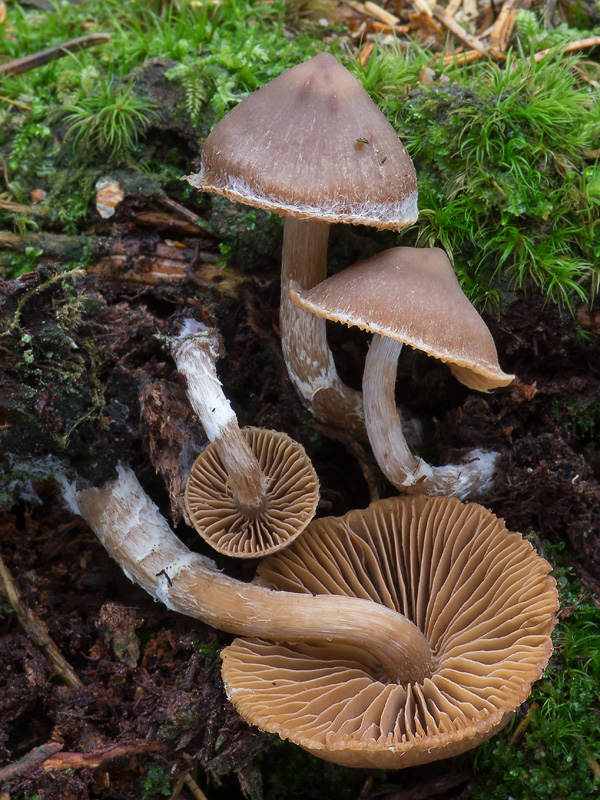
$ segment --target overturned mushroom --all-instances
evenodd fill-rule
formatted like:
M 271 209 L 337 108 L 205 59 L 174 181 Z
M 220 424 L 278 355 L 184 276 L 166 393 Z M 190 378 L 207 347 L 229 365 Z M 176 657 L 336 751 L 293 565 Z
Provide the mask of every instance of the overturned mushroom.
M 171 609 L 196 618 L 227 632 L 250 636 L 268 637 L 275 641 L 335 642 L 348 644 L 370 654 L 376 663 L 395 680 L 419 681 L 432 669 L 432 652 L 424 636 L 414 623 L 395 611 L 366 599 L 351 597 L 331 597 L 283 592 L 232 579 L 217 569 L 213 561 L 190 551 L 174 534 L 156 506 L 145 493 L 131 469 L 120 465 L 117 478 L 98 488 L 79 489 L 58 475 L 64 497 L 73 511 L 83 516 L 113 559 L 120 565 L 127 576 Z
M 363 387 L 366 426 L 370 442 L 379 465 L 387 477 L 397 488 L 462 497 L 474 496 L 487 490 L 494 477 L 498 454 L 479 450 L 470 452 L 461 464 L 432 467 L 412 452 L 407 444 L 395 403 L 397 363 L 403 343 L 447 363 L 455 377 L 470 388 L 485 391 L 509 384 L 515 376 L 504 373 L 499 366 L 495 345 L 487 326 L 462 291 L 446 254 L 441 249 L 397 247 L 355 264 L 307 291 L 292 284 L 289 295 L 294 304 L 321 317 L 359 327 L 374 334 L 366 360 Z
M 284 433 L 256 428 L 240 429 L 234 412 L 222 389 L 215 366 L 220 344 L 218 334 L 201 323 L 187 319 L 173 345 L 172 350 L 178 369 L 186 377 L 188 397 L 211 442 L 194 463 L 185 490 L 185 504 L 190 520 L 201 535 L 219 552 L 240 557 L 253 557 L 278 550 L 302 532 L 314 515 L 319 497 L 318 479 L 304 448 Z
M 372 656 L 359 648 L 334 643 L 286 645 L 258 639 L 238 639 L 223 651 L 223 676 L 227 691 L 238 712 L 249 722 L 266 731 L 277 733 L 320 757 L 347 766 L 396 769 L 457 755 L 483 742 L 506 725 L 515 709 L 527 698 L 532 682 L 539 678 L 552 652 L 551 636 L 558 604 L 555 582 L 548 574 L 550 567 L 519 534 L 506 531 L 504 523 L 479 504 L 463 504 L 456 499 L 403 496 L 375 502 L 365 511 L 352 511 L 340 518 L 317 519 L 290 548 L 263 561 L 259 568 L 262 585 L 310 597 L 335 594 L 368 600 L 406 615 L 424 635 L 433 655 L 431 668 L 417 680 L 391 679 Z
M 326 259 L 329 224 L 339 222 L 398 230 L 417 220 L 417 190 L 415 169 L 396 132 L 359 83 L 331 54 L 323 53 L 290 69 L 244 99 L 218 123 L 205 142 L 200 173 L 186 177 L 194 187 L 285 216 L 280 319 L 283 352 L 291 379 L 307 407 L 321 420 L 364 435 L 364 418 L 361 395 L 340 380 L 326 338 L 325 322 L 290 305 L 287 286 L 292 279 L 307 290 L 326 278 Z

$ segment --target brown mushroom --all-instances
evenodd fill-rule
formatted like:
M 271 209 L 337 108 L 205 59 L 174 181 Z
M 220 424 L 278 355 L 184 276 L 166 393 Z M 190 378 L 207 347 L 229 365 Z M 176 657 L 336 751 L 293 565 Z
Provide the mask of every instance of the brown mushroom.
M 216 371 L 216 360 L 219 354 L 220 342 L 217 332 L 194 320 L 186 319 L 171 348 L 179 371 L 186 377 L 188 397 L 211 442 L 197 458 L 191 470 L 185 489 L 185 506 L 191 522 L 203 538 L 217 550 L 228 555 L 251 558 L 278 550 L 302 532 L 314 515 L 319 497 L 319 482 L 315 471 L 303 447 L 284 433 L 256 428 L 240 429 L 236 416 L 224 393 Z
M 370 442 L 379 465 L 388 478 L 397 488 L 464 497 L 485 493 L 493 480 L 498 454 L 479 450 L 470 452 L 461 464 L 432 467 L 412 452 L 407 444 L 395 403 L 397 363 L 403 343 L 447 363 L 455 377 L 470 388 L 484 391 L 509 384 L 515 377 L 501 371 L 494 342 L 487 326 L 462 291 L 448 257 L 440 248 L 396 247 L 355 264 L 309 290 L 304 290 L 294 283 L 290 289 L 291 301 L 303 309 L 328 319 L 359 327 L 374 334 L 366 360 L 363 381 L 363 392 L 366 424 Z
M 364 419 L 361 395 L 340 381 L 326 338 L 325 322 L 292 306 L 287 295 L 291 279 L 307 290 L 326 278 L 327 243 L 330 223 L 341 222 L 399 230 L 417 219 L 417 190 L 414 166 L 396 133 L 359 82 L 331 54 L 323 53 L 290 69 L 244 99 L 218 123 L 205 142 L 200 173 L 186 177 L 194 187 L 285 216 L 280 319 L 283 352 L 291 379 L 307 407 L 321 420 L 364 435 Z
M 351 511 L 343 517 L 315 520 L 290 548 L 263 561 L 259 568 L 262 586 L 312 595 L 332 594 L 361 598 L 397 611 L 411 619 L 428 640 L 433 656 L 431 668 L 419 680 L 391 679 L 373 657 L 359 648 L 331 643 L 286 645 L 258 639 L 237 639 L 222 652 L 224 681 L 230 699 L 244 719 L 262 729 L 279 734 L 322 758 L 348 766 L 395 769 L 457 755 L 481 743 L 506 725 L 515 709 L 527 698 L 532 682 L 539 678 L 552 652 L 551 638 L 558 604 L 555 582 L 549 575 L 550 567 L 519 534 L 506 531 L 504 523 L 480 505 L 443 497 L 403 496 L 375 502 L 364 511 Z

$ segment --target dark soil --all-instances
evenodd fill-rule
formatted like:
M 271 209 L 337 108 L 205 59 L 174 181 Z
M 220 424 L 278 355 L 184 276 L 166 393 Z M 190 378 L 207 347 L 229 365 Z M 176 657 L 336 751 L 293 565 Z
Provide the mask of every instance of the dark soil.
M 45 473 L 44 457 L 53 452 L 70 472 L 98 484 L 112 477 L 119 459 L 131 464 L 148 491 L 190 546 L 206 553 L 196 536 L 181 522 L 180 487 L 186 468 L 203 444 L 204 436 L 187 407 L 183 385 L 159 336 L 171 333 L 182 313 L 213 322 L 222 333 L 226 356 L 219 364 L 223 383 L 242 422 L 285 430 L 306 447 L 322 482 L 321 516 L 367 505 L 373 494 L 392 495 L 366 447 L 318 425 L 302 407 L 287 379 L 279 348 L 277 263 L 272 258 L 259 278 L 235 262 L 225 273 L 225 285 L 179 282 L 119 281 L 117 273 L 60 278 L 52 263 L 13 282 L 0 282 L 0 439 L 5 510 L 0 512 L 1 554 L 21 593 L 22 604 L 42 618 L 53 641 L 76 672 L 82 686 L 68 687 L 43 650 L 30 639 L 6 598 L 0 595 L 0 760 L 15 769 L 2 773 L 3 798 L 114 798 L 120 800 L 174 796 L 188 773 L 212 800 L 242 796 L 274 799 L 387 796 L 399 799 L 468 797 L 473 774 L 470 756 L 385 775 L 335 767 L 245 725 L 228 703 L 220 681 L 218 651 L 231 637 L 164 609 L 124 577 L 83 521 L 65 510 L 52 480 L 29 480 Z M 476 446 L 502 450 L 502 472 L 492 493 L 480 500 L 505 519 L 508 527 L 543 541 L 564 542 L 589 590 L 600 587 L 600 457 L 597 434 L 600 423 L 600 348 L 597 335 L 533 296 L 518 296 L 498 320 L 489 319 L 503 369 L 518 376 L 509 388 L 483 396 L 458 386 L 444 366 L 411 351 L 402 355 L 398 386 L 398 400 L 430 423 L 426 455 L 441 464 Z M 347 381 L 358 387 L 366 338 L 340 328 L 332 331 L 332 343 Z M 255 566 L 217 559 L 219 565 L 249 580 Z M 36 748 L 62 745 L 46 766 Z M 373 248 L 372 238 L 340 246 L 349 250 Z

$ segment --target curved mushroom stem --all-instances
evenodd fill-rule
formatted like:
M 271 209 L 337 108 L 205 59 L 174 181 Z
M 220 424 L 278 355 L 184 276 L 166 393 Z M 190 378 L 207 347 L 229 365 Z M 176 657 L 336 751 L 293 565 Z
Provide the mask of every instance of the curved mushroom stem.
M 332 354 L 327 343 L 325 320 L 293 306 L 287 294 L 290 281 L 295 281 L 304 289 L 311 288 L 327 278 L 327 245 L 330 223 L 313 220 L 299 220 L 289 217 L 285 219 L 282 258 L 280 321 L 282 348 L 289 375 L 306 407 L 322 422 L 344 428 L 361 437 L 365 438 L 365 424 L 361 392 L 352 389 L 342 382 L 337 372 Z
M 209 440 L 213 442 L 228 475 L 233 497 L 240 511 L 249 517 L 258 516 L 265 508 L 267 501 L 267 481 L 262 473 L 257 459 L 240 430 L 236 416 L 223 390 L 217 375 L 215 363 L 219 355 L 220 345 L 218 333 L 193 319 L 186 319 L 172 349 L 172 353 L 178 369 L 186 377 L 188 398 L 204 429 Z
M 368 651 L 379 660 L 393 680 L 404 682 L 419 682 L 432 673 L 433 657 L 429 644 L 421 631 L 401 614 L 368 600 L 341 596 L 300 594 L 278 591 L 232 579 L 220 572 L 211 560 L 190 551 L 174 534 L 154 503 L 148 498 L 131 469 L 119 467 L 119 477 L 101 487 L 78 491 L 63 484 L 63 493 L 73 511 L 83 516 L 111 555 L 130 578 L 171 609 L 196 618 L 227 632 L 279 641 L 340 642 L 354 645 Z
M 365 363 L 365 370 L 363 378 L 363 393 L 366 425 L 370 443 L 378 464 L 390 482 L 399 489 L 435 495 L 455 496 L 463 499 L 485 492 L 493 482 L 498 454 L 475 449 L 469 453 L 464 463 L 439 467 L 433 467 L 410 451 L 403 432 L 401 420 L 396 410 L 395 393 L 398 360 L 403 345 L 395 339 L 374 334 Z

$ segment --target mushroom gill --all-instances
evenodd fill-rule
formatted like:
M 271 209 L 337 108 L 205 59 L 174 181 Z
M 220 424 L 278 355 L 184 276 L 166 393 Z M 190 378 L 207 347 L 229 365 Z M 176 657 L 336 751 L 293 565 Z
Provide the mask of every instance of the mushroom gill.
M 323 758 L 348 766 L 400 768 L 456 755 L 481 743 L 506 725 L 516 707 L 527 698 L 532 682 L 539 678 L 552 652 L 551 637 L 558 603 L 554 579 L 548 575 L 551 566 L 519 534 L 506 531 L 504 523 L 480 505 L 443 497 L 405 496 L 378 501 L 363 511 L 351 511 L 343 517 L 315 520 L 287 550 L 266 559 L 259 568 L 261 584 L 282 590 L 313 594 L 334 594 L 369 599 L 405 615 L 424 633 L 433 653 L 433 668 L 421 681 L 401 683 L 388 679 L 373 656 L 352 646 L 336 644 L 276 644 L 258 639 L 237 639 L 223 651 L 223 676 L 229 696 L 240 714 L 249 722 L 292 741 Z

